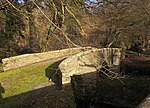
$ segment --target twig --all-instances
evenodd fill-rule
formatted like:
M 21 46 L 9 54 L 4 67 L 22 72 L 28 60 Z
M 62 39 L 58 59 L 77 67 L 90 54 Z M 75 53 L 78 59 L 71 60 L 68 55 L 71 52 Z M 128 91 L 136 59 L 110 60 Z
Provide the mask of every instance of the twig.
M 41 9 L 34 1 L 32 1 L 33 3 L 39 10 L 50 23 L 55 26 L 58 30 L 62 32 L 63 36 L 65 36 L 65 37 L 70 43 L 76 47 L 78 47 L 80 46 L 71 41 L 68 37 L 56 24 L 51 20 L 49 18 Z

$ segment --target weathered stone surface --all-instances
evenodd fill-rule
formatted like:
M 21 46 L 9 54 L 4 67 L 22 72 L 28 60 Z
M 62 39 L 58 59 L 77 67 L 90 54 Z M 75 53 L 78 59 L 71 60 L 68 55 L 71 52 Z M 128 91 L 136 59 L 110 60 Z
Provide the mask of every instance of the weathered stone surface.
M 100 49 L 92 48 L 92 49 L 87 51 L 81 52 L 75 55 L 71 56 L 63 61 L 62 62 L 59 66 L 60 71 L 61 69 L 62 75 L 62 81 L 63 83 L 67 83 L 70 82 L 70 76 L 74 75 L 73 74 L 77 75 L 81 75 L 82 74 L 94 72 L 101 68 L 104 62 L 106 62 L 109 67 L 116 66 L 120 64 L 121 54 L 121 49 L 117 48 L 104 48 Z
M 3 70 L 5 71 L 17 68 L 24 66 L 30 65 L 31 64 L 40 62 L 45 61 L 50 59 L 54 59 L 56 58 L 69 56 L 83 51 L 92 48 L 90 47 L 80 47 L 78 48 L 72 48 L 60 50 L 45 52 L 41 53 L 27 54 L 22 55 L 8 58 L 2 59 L 3 65 Z
M 150 108 L 150 93 L 138 106 L 137 108 Z
M 93 105 L 94 108 L 96 107 L 97 108 L 101 107 L 104 108 L 136 108 L 140 102 L 139 108 L 150 108 L 150 104 L 149 97 L 146 98 L 142 104 L 141 102 L 150 92 L 150 84 L 149 86 L 150 81 L 150 77 L 144 76 L 146 77 L 140 76 L 128 76 L 123 78 L 113 79 L 99 77 L 99 76 L 98 72 L 90 72 L 92 73 L 88 73 L 80 75 L 73 75 L 71 78 L 71 83 L 73 90 L 75 98 L 75 99 L 80 101 L 80 103 L 76 103 L 82 108 L 82 104 L 85 106 L 85 104 L 87 104 L 86 106 L 89 107 L 91 106 L 89 105 Z M 96 79 L 92 80 L 94 79 L 92 78 L 96 76 Z M 93 76 L 93 77 L 87 77 L 89 76 Z

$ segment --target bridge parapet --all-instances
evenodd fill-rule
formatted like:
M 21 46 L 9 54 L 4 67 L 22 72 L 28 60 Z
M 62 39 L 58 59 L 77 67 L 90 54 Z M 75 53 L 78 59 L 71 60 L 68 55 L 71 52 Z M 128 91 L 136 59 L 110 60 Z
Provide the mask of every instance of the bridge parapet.
M 70 81 L 70 76 L 74 75 L 80 75 L 88 73 L 95 72 L 102 67 L 105 62 L 108 66 L 109 67 L 115 66 L 119 66 L 122 55 L 122 50 L 118 48 L 102 48 L 100 49 L 95 48 L 88 50 L 69 57 L 60 63 L 59 68 L 62 74 L 62 82 L 63 84 L 71 82 Z M 95 76 L 96 78 L 96 75 Z
M 26 54 L 12 57 L 2 59 L 3 65 L 3 70 L 6 71 L 18 68 L 25 66 L 26 66 L 36 63 L 42 62 L 47 60 L 61 58 L 65 58 L 72 55 L 76 54 L 83 51 L 91 49 L 93 47 L 79 47 L 77 48 L 70 48 L 61 50 L 51 51 L 47 52 L 39 53 Z

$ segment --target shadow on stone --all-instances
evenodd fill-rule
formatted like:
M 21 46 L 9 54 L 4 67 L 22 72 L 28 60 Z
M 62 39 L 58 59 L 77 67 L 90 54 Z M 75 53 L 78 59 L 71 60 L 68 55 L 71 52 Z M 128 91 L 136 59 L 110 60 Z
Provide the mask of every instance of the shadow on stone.
M 150 77 L 146 76 L 139 76 L 129 77 L 129 76 L 122 78 L 117 79 L 103 78 L 99 77 L 98 73 L 96 72 L 92 72 L 90 73 L 79 75 L 73 75 L 71 78 L 71 83 L 77 106 L 77 108 L 120 108 L 136 108 L 145 98 L 150 92 L 150 84 L 149 86 L 150 81 Z
M 145 75 L 150 76 L 150 71 L 149 73 L 150 69 L 150 57 L 139 57 L 135 56 L 131 58 L 126 58 L 121 61 L 120 66 L 120 70 L 126 74 L 134 75 L 147 76 Z
M 56 88 L 59 90 L 63 89 L 62 88 L 62 75 L 61 70 L 60 72 L 58 65 L 59 67 L 59 65 L 64 59 L 61 60 L 56 62 L 48 66 L 45 70 L 45 75 L 48 79 L 49 80 L 53 82 L 54 83 L 55 83 Z

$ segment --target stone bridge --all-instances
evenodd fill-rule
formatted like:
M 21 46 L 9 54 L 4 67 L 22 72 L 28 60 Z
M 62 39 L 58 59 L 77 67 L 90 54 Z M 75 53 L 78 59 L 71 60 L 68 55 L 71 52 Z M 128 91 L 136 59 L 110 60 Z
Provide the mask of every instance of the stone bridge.
M 99 49 L 90 47 L 86 48 L 81 47 L 81 48 L 66 49 L 62 50 L 43 53 L 35 54 L 29 54 L 3 59 L 4 66 L 4 70 L 8 70 L 28 65 L 35 63 L 40 62 L 54 58 L 58 58 L 59 57 L 63 58 L 63 60 L 57 63 L 58 69 L 61 75 L 59 75 L 61 76 L 54 74 L 58 72 L 53 73 L 51 80 L 54 76 L 58 81 L 59 79 L 58 84 L 58 85 L 64 83 L 62 84 L 70 83 L 70 80 L 71 81 L 74 92 L 75 98 L 80 99 L 85 99 L 90 98 L 94 99 L 95 102 L 106 102 L 119 108 L 125 107 L 130 108 L 134 108 L 140 103 L 141 103 L 138 107 L 139 108 L 149 108 L 150 104 L 149 99 L 149 94 L 148 96 L 143 102 L 142 104 L 141 102 L 150 91 L 150 84 L 149 86 L 150 81 L 150 77 L 146 76 L 136 76 L 130 77 L 132 76 L 121 77 L 117 79 L 112 79 L 105 76 L 105 72 L 106 74 L 108 69 L 110 71 L 108 72 L 116 73 L 120 72 L 120 62 L 122 59 L 122 50 L 118 48 L 103 48 Z M 101 74 L 98 73 L 103 73 L 101 77 Z M 26 63 L 23 61 L 27 61 Z
M 12 57 L 8 58 L 2 59 L 3 65 L 3 70 L 6 71 L 18 68 L 25 66 L 31 65 L 32 64 L 41 62 L 53 59 L 60 58 L 67 58 L 61 62 L 58 66 L 62 74 L 62 83 L 65 83 L 70 82 L 70 76 L 72 76 L 74 74 L 78 75 L 88 73 L 94 72 L 101 68 L 104 64 L 108 66 L 109 67 L 118 66 L 120 63 L 122 50 L 118 48 L 103 48 L 99 49 L 91 47 L 79 47 L 77 48 L 72 48 L 54 51 L 52 51 L 40 53 L 26 54 Z
M 89 107 L 90 104 L 93 103 L 93 107 L 100 103 L 99 107 L 103 107 L 102 104 L 104 104 L 105 108 L 136 108 L 150 108 L 150 94 L 145 98 L 147 94 L 149 94 L 150 92 L 150 84 L 149 86 L 150 81 L 150 77 L 148 76 L 125 75 L 123 76 L 122 75 L 115 78 L 109 78 L 107 75 L 107 70 L 108 68 L 109 72 L 115 73 L 119 73 L 120 71 L 120 60 L 121 62 L 123 57 L 122 50 L 118 48 L 103 48 L 99 49 L 93 48 L 92 49 L 78 53 L 72 56 L 71 56 L 64 60 L 59 64 L 59 68 L 61 72 L 62 76 L 62 82 L 63 84 L 71 82 L 74 93 L 75 99 L 80 101 L 79 103 L 85 102 L 84 104 L 79 106 L 80 107 Z M 87 102 L 88 106 L 85 106 L 86 100 Z
M 79 53 L 75 55 L 69 57 L 60 63 L 59 68 L 62 74 L 62 83 L 64 84 L 70 82 L 70 76 L 74 75 L 80 75 L 88 73 L 95 72 L 103 67 L 107 67 L 106 66 L 113 69 L 113 71 L 117 71 L 118 67 L 119 67 L 120 61 L 122 57 L 121 52 L 122 54 L 122 50 L 118 48 L 103 48 L 99 49 L 93 48 L 92 49 L 82 52 Z M 115 66 L 116 69 L 114 69 Z

